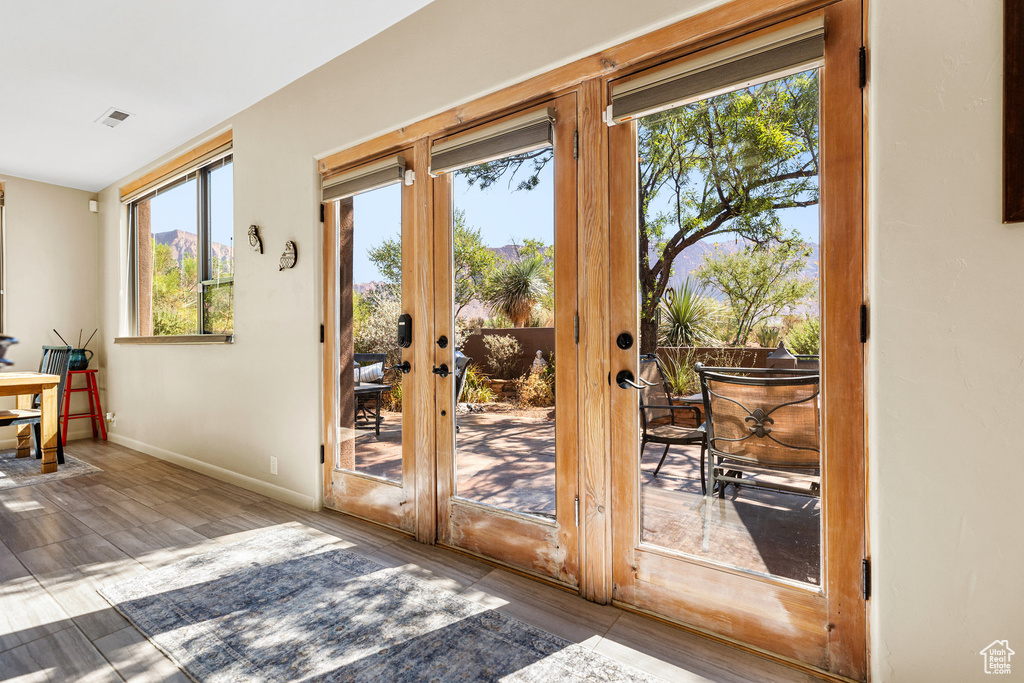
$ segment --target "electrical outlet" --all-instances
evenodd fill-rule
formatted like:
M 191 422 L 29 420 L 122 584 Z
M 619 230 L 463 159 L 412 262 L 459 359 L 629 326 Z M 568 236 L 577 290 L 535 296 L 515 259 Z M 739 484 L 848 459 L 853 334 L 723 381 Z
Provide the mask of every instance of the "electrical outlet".
M 116 416 L 114 412 L 107 412 L 105 416 L 106 421 L 109 426 L 116 426 Z
M 270 472 L 273 476 L 278 474 L 278 459 L 272 455 L 270 458 Z

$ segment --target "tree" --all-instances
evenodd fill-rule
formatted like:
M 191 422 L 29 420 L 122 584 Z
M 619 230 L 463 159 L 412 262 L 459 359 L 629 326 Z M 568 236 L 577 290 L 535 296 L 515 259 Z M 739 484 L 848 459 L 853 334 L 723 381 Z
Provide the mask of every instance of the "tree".
M 480 229 L 466 226 L 464 211 L 456 210 L 453 218 L 454 270 L 453 274 L 454 290 L 455 318 L 471 300 L 481 298 L 484 288 L 498 261 L 497 255 L 483 243 Z M 400 238 L 388 238 L 368 251 L 368 257 L 385 279 L 388 288 L 394 290 L 392 294 L 400 297 L 400 289 L 402 268 L 401 245 Z
M 657 311 L 671 278 L 674 261 L 687 248 L 704 239 L 718 235 L 732 234 L 759 245 L 784 240 L 778 209 L 812 206 L 818 202 L 818 73 L 812 70 L 717 96 L 643 118 L 637 121 L 638 151 L 639 261 L 641 353 L 653 352 L 657 345 Z M 551 157 L 535 153 L 465 169 L 471 185 L 488 186 L 506 173 L 517 171 L 529 162 L 534 169 L 533 176 L 518 184 L 517 190 L 536 187 L 538 165 Z
M 529 319 L 535 305 L 549 295 L 550 289 L 544 258 L 538 254 L 518 261 L 506 262 L 504 266 L 492 276 L 486 288 L 485 301 L 496 312 L 502 313 L 512 321 L 514 327 L 524 327 Z
M 154 239 L 152 268 L 153 276 L 152 305 L 153 335 L 185 335 L 198 333 L 197 324 L 197 306 L 198 266 L 196 257 L 185 254 L 180 262 L 174 259 L 169 245 L 157 244 Z
M 735 336 L 732 345 L 743 346 L 756 326 L 799 304 L 816 291 L 816 280 L 800 275 L 812 250 L 797 240 L 789 240 L 776 245 L 747 245 L 739 251 L 730 252 L 716 246 L 713 252 L 707 255 L 695 274 L 701 285 L 713 287 L 724 294 L 729 305 Z

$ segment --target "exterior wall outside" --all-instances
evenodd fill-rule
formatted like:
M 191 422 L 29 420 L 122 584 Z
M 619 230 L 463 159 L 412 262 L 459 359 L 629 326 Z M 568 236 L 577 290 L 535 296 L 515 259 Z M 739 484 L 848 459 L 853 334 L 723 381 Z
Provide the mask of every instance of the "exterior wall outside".
M 487 372 L 493 373 L 493 369 L 489 365 L 487 359 L 488 352 L 484 342 L 485 336 L 500 335 L 513 336 L 522 345 L 522 355 L 519 369 L 520 375 L 529 371 L 536 356 L 536 350 L 542 350 L 545 361 L 549 360 L 555 345 L 554 327 L 525 327 L 523 328 L 482 328 L 480 334 L 469 335 L 463 344 L 462 351 Z
M 98 285 L 97 281 L 98 215 L 89 211 L 89 200 L 97 198 L 94 193 L 28 180 L 5 176 L 0 178 L 4 185 L 7 284 L 5 296 L 7 315 L 5 333 L 18 338 L 19 343 L 10 347 L 6 356 L 15 362 L 10 371 L 34 371 L 38 369 L 42 345 L 61 345 L 54 328 L 73 345 L 77 345 L 79 331 L 84 330 L 83 342 L 99 325 Z M 74 420 L 69 425 L 69 439 L 92 435 L 88 420 Z M 84 393 L 75 393 L 71 407 L 72 412 L 88 412 L 88 401 Z M 0 447 L 11 447 L 15 442 L 15 428 L 2 428 L 0 432 Z M 88 347 L 98 355 L 102 354 L 103 340 L 99 332 Z M 13 408 L 16 402 L 10 397 L 1 399 L 3 408 Z M 105 373 L 100 373 L 100 384 L 108 382 Z M 84 380 L 78 380 L 75 387 L 84 386 Z M 98 367 L 98 357 L 89 366 Z
M 869 519 L 874 582 L 870 613 L 871 669 L 875 681 L 973 680 L 984 675 L 979 650 L 995 639 L 1024 644 L 1019 569 L 1024 560 L 1020 499 L 1011 488 L 1024 474 L 1017 424 L 1024 405 L 1024 362 L 1021 355 L 1024 227 L 1000 224 L 1001 10 L 996 0 L 965 4 L 946 0 L 881 0 L 869 4 L 869 290 L 871 337 L 868 351 Z M 235 345 L 210 347 L 110 347 L 105 354 L 109 407 L 120 415 L 114 438 L 169 458 L 187 454 L 194 464 L 312 507 L 319 501 L 319 264 L 318 181 L 314 159 L 671 22 L 711 5 L 685 7 L 665 0 L 644 3 L 578 2 L 463 3 L 438 0 L 406 20 L 223 123 L 234 128 L 236 237 L 252 222 L 263 229 L 265 256 L 239 249 L 236 256 Z M 102 335 L 106 341 L 119 334 L 125 225 L 116 190 L 120 182 L 101 192 L 100 276 Z M 297 241 L 300 259 L 295 269 L 278 273 L 275 259 L 287 238 Z M 269 476 L 269 455 L 280 457 L 280 477 Z M 180 153 L 209 133 L 168 154 Z

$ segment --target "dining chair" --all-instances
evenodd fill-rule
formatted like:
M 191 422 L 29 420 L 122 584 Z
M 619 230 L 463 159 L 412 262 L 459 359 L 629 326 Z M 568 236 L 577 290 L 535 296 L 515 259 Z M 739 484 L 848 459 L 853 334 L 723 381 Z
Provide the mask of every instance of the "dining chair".
M 671 446 L 701 445 L 701 460 L 703 464 L 705 436 L 699 409 L 694 406 L 679 403 L 673 399 L 661 361 L 656 354 L 647 354 L 640 357 L 639 372 L 641 383 L 639 406 L 641 429 L 640 459 L 648 442 L 665 446 L 660 461 L 653 474 L 656 478 L 664 464 Z M 683 419 L 691 419 L 696 426 L 685 424 Z M 706 486 L 702 469 L 702 489 Z
M 63 398 L 68 375 L 72 346 L 47 346 L 43 345 L 39 373 L 61 376 L 57 388 L 57 421 L 60 425 L 60 411 L 63 404 Z M 0 426 L 32 425 L 35 445 L 35 455 L 37 459 L 42 459 L 41 426 L 41 395 L 37 394 L 33 396 L 32 409 L 22 409 L 0 412 Z M 60 430 L 57 427 L 57 464 L 65 464 L 64 453 Z

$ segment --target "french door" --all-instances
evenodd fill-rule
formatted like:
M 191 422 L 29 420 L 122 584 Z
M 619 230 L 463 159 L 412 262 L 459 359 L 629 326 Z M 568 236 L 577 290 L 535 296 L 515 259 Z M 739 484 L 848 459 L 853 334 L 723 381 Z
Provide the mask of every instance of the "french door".
M 324 506 L 414 534 L 419 540 L 433 541 L 432 483 L 418 480 L 433 472 L 433 400 L 429 358 L 432 331 L 427 263 L 413 255 L 431 252 L 425 193 L 429 191 L 423 146 L 401 150 L 324 179 L 323 267 L 325 320 L 324 357 Z M 413 321 L 405 326 L 409 341 L 399 344 L 398 330 L 403 314 Z M 416 494 L 425 490 L 428 499 Z
M 578 585 L 577 508 L 577 432 L 575 316 L 576 312 L 576 162 L 574 153 L 576 98 L 572 93 L 435 142 L 432 147 L 434 222 L 435 368 L 447 367 L 449 374 L 435 375 L 438 528 L 437 541 L 572 586 Z M 478 242 L 498 257 L 489 265 L 491 290 L 504 287 L 512 292 L 479 290 L 478 296 L 488 301 L 488 316 L 504 317 L 511 328 L 473 327 L 466 284 L 480 274 L 471 267 L 467 244 Z M 512 383 L 501 412 L 467 412 L 466 387 L 467 367 L 471 384 L 480 371 L 508 378 Z M 500 368 L 501 343 L 515 347 L 513 368 Z M 515 299 L 517 283 L 534 292 Z
M 861 96 L 855 67 L 861 32 L 860 2 L 843 0 L 820 11 L 611 83 L 611 116 L 616 124 L 609 128 L 611 433 L 612 451 L 613 600 L 859 680 L 865 678 L 866 650 L 861 573 L 865 555 L 862 349 L 858 315 L 863 298 L 862 261 Z M 657 351 L 662 370 L 681 386 L 696 360 L 709 365 L 737 365 L 726 359 L 667 354 L 658 338 L 674 314 L 659 303 L 668 288 L 682 288 L 682 246 L 699 230 L 704 246 L 716 239 L 712 228 L 733 221 L 733 230 L 704 260 L 749 265 L 773 252 L 771 236 L 797 244 L 807 259 L 801 274 L 818 276 L 818 293 L 790 312 L 791 319 L 821 316 L 820 353 L 802 360 L 820 372 L 820 422 L 804 429 L 820 430 L 820 452 L 813 466 L 802 470 L 802 486 L 778 487 L 780 471 L 734 472 L 697 446 L 670 445 L 659 472 L 664 445 L 645 443 L 659 428 L 672 430 L 666 410 L 641 422 L 641 393 L 626 381 L 616 386 L 618 372 L 661 382 L 649 353 Z M 714 295 L 734 305 L 725 316 L 744 323 L 723 271 L 706 268 L 699 273 Z M 756 223 L 767 207 L 778 222 Z M 743 202 L 758 202 L 760 214 L 745 212 Z M 711 470 L 727 479 L 707 487 Z M 745 132 L 759 126 L 757 142 Z

